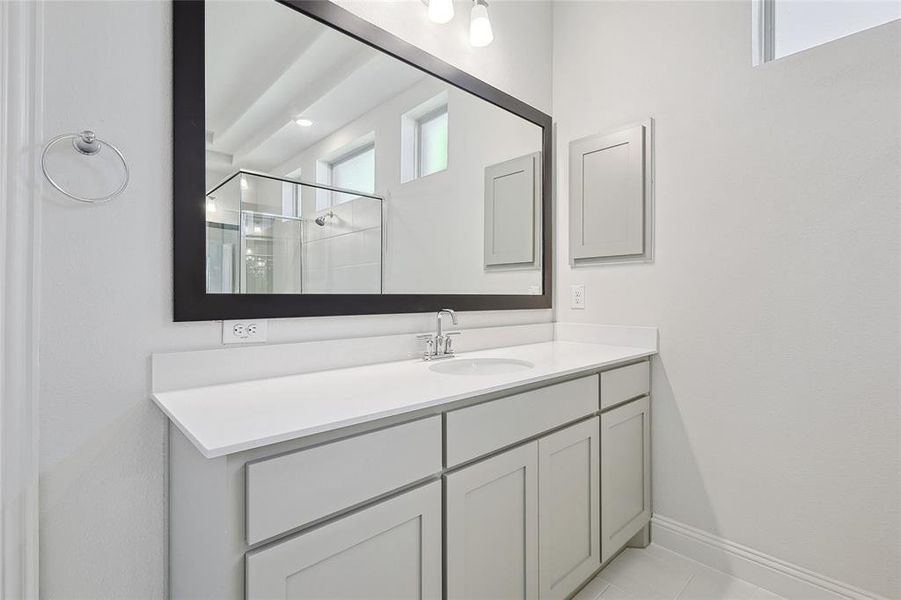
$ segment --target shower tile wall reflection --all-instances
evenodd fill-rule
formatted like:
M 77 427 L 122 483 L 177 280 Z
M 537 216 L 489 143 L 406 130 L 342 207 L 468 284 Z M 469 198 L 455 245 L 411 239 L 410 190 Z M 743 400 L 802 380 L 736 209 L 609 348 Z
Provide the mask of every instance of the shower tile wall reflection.
M 382 292 L 382 199 L 321 189 L 278 178 L 239 171 L 207 194 L 207 289 L 209 293 L 275 294 L 378 293 Z M 315 211 L 316 198 L 328 193 L 331 208 Z
M 330 209 L 319 211 L 316 219 L 305 222 L 306 232 L 303 247 L 303 293 L 380 293 L 382 289 L 382 250 L 381 199 L 357 197 L 340 202 Z

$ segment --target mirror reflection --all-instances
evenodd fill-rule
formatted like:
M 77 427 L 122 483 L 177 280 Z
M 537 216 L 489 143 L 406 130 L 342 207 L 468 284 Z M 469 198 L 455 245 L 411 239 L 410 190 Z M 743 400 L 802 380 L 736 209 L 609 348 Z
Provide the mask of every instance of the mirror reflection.
M 206 138 L 207 292 L 229 294 L 541 294 L 541 128 L 276 2 L 206 2 Z

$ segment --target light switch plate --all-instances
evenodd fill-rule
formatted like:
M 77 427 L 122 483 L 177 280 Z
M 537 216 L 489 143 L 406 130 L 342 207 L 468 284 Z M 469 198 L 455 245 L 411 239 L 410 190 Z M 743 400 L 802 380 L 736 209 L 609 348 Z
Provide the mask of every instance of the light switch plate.
M 262 319 L 263 320 L 229 320 L 223 321 L 222 338 L 222 344 L 235 344 L 258 343 L 266 342 L 268 334 L 268 320 Z
M 585 310 L 585 284 L 571 285 L 571 309 Z

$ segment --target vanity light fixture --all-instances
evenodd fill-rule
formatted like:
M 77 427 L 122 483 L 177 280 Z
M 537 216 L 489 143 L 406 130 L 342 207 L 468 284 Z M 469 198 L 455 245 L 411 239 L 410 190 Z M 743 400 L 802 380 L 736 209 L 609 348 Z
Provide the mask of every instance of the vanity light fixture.
M 294 121 L 297 125 L 303 127 L 309 127 L 313 125 L 313 121 L 307 118 L 301 117 L 303 116 L 299 116 L 294 119 Z
M 489 45 L 494 38 L 488 10 L 488 0 L 472 0 L 469 39 L 471 45 L 475 47 L 483 47 Z M 454 16 L 453 0 L 421 0 L 428 7 L 428 17 L 432 22 L 442 24 L 450 22 Z
M 489 45 L 494 39 L 492 28 L 488 12 L 488 4 L 487 0 L 473 0 L 473 5 L 471 11 L 470 34 L 469 33 L 470 44 L 475 47 L 483 47 Z
M 438 24 L 445 24 L 452 20 L 454 16 L 453 0 L 427 0 L 428 12 L 428 16 L 431 21 Z
M 207 199 L 206 206 L 206 211 L 210 213 L 215 213 L 217 209 L 215 202 L 215 198 L 211 196 Z

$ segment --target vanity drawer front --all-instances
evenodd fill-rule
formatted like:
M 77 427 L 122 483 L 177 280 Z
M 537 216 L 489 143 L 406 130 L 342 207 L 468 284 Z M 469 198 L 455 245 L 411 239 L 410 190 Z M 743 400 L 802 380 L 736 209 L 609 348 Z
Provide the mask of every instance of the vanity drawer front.
M 606 408 L 637 397 L 648 394 L 650 389 L 650 383 L 649 360 L 643 362 L 607 371 L 601 373 L 601 410 Z
M 352 506 L 439 472 L 442 467 L 441 416 L 427 418 L 280 456 L 246 464 L 246 538 L 250 545 Z
M 446 413 L 446 459 L 448 468 L 455 466 L 593 413 L 598 410 L 598 375 L 577 379 Z

